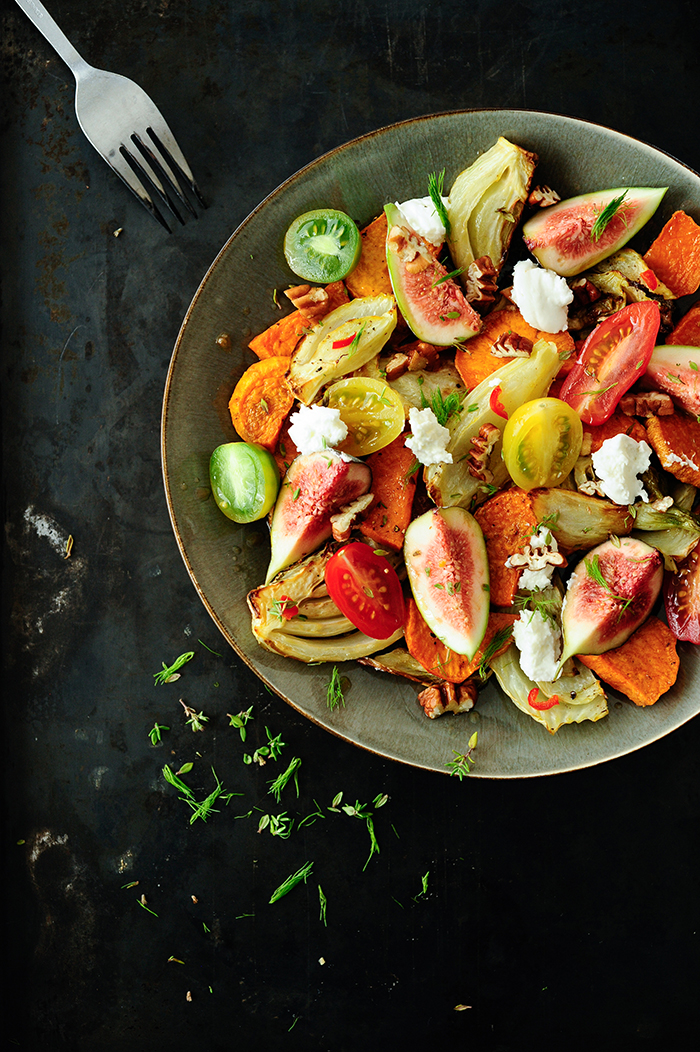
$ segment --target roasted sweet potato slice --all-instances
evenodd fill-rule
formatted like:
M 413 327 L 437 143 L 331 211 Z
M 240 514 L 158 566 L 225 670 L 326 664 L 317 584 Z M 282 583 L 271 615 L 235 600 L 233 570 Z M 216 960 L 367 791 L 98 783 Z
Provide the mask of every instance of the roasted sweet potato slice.
M 402 549 L 406 529 L 411 521 L 413 499 L 416 487 L 418 462 L 411 450 L 405 446 L 405 435 L 401 434 L 390 444 L 367 457 L 366 461 L 372 472 L 372 492 L 375 498 L 364 519 L 359 525 L 360 532 L 380 545 L 395 550 Z
M 243 374 L 236 386 L 229 402 L 229 410 L 234 427 L 242 440 L 261 445 L 274 452 L 282 426 L 294 403 L 294 396 L 285 377 L 289 362 L 287 356 L 276 356 L 253 363 Z
M 700 301 L 691 307 L 687 312 L 679 321 L 672 331 L 666 338 L 666 343 L 681 346 L 700 347 Z
M 521 572 L 520 568 L 506 568 L 505 563 L 508 558 L 525 547 L 537 524 L 530 494 L 518 488 L 512 488 L 496 494 L 475 511 L 475 517 L 484 535 L 489 563 L 491 604 L 497 606 L 510 606 L 518 590 L 518 582 Z
M 490 614 L 485 636 L 474 658 L 470 662 L 466 656 L 457 654 L 445 646 L 432 632 L 422 617 L 413 599 L 409 598 L 406 605 L 406 623 L 404 627 L 405 642 L 410 654 L 431 674 L 454 683 L 461 683 L 478 671 L 485 653 L 497 635 L 514 621 L 517 615 L 513 614 L 494 612 Z M 510 644 L 511 638 L 509 634 L 489 657 L 504 652 Z
M 308 328 L 308 324 L 298 310 L 282 318 L 250 341 L 249 346 L 260 359 L 281 356 L 289 357 L 304 333 Z
M 644 260 L 662 282 L 666 284 L 676 296 L 680 297 L 696 292 L 700 285 L 700 226 L 688 215 L 682 211 L 676 211 L 669 219 L 645 255 Z
M 561 354 L 572 354 L 575 348 L 574 340 L 568 332 L 553 334 L 537 330 L 528 324 L 517 309 L 507 308 L 493 312 L 485 317 L 482 331 L 469 340 L 455 353 L 455 364 L 468 390 L 470 390 L 513 358 L 497 356 L 492 352 L 498 341 L 513 334 L 534 343 L 539 337 L 555 343 Z
M 374 296 L 393 293 L 386 261 L 386 247 L 387 225 L 386 215 L 383 213 L 361 231 L 362 245 L 360 258 L 357 265 L 345 279 L 347 287 L 354 297 Z
M 604 424 L 596 425 L 583 424 L 584 436 L 584 442 L 587 434 L 591 435 L 591 446 L 589 452 L 597 452 L 606 440 L 620 434 L 628 435 L 637 441 L 647 440 L 647 433 L 645 427 L 637 420 L 617 410 Z
M 700 423 L 694 418 L 682 412 L 677 412 L 672 415 L 661 417 L 648 417 L 646 425 L 648 439 L 656 453 L 663 468 L 680 481 L 700 487 Z
M 666 624 L 651 615 L 623 645 L 600 655 L 579 655 L 579 660 L 612 687 L 627 696 L 638 706 L 653 705 L 675 682 L 680 664 L 676 649 L 676 638 Z

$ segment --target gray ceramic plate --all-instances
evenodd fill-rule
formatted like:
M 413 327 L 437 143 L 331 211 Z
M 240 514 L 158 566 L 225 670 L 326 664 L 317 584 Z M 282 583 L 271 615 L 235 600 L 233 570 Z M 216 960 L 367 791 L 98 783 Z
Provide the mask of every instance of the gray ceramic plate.
M 387 757 L 443 773 L 455 750 L 464 751 L 469 737 L 478 727 L 478 760 L 471 777 L 525 777 L 566 771 L 593 765 L 637 749 L 669 733 L 700 711 L 700 667 L 697 649 L 683 643 L 681 676 L 671 692 L 650 709 L 640 709 L 610 693 L 610 714 L 598 723 L 566 726 L 553 735 L 520 712 L 492 683 L 485 687 L 476 712 L 428 721 L 416 701 L 417 688 L 411 682 L 350 664 L 341 669 L 350 682 L 345 707 L 330 713 L 325 702 L 330 666 L 309 667 L 261 650 L 251 635 L 245 594 L 264 580 L 269 551 L 265 524 L 240 527 L 221 516 L 208 490 L 208 459 L 215 446 L 235 438 L 226 404 L 237 378 L 254 359 L 247 340 L 280 317 L 271 295 L 293 282 L 282 253 L 282 237 L 293 217 L 320 205 L 341 208 L 363 224 L 378 214 L 386 201 L 424 195 L 428 173 L 446 167 L 446 186 L 501 134 L 541 156 L 535 181 L 555 186 L 563 197 L 619 185 L 670 186 L 660 210 L 642 235 L 647 245 L 673 210 L 686 209 L 700 218 L 700 177 L 667 155 L 607 128 L 561 116 L 525 111 L 487 110 L 434 115 L 394 125 L 348 143 L 313 162 L 274 191 L 237 229 L 213 263 L 190 305 L 174 350 L 165 390 L 162 430 L 162 456 L 167 499 L 177 541 L 196 589 L 224 637 L 260 678 L 299 711 L 342 738 Z M 221 332 L 231 334 L 230 350 L 216 344 Z

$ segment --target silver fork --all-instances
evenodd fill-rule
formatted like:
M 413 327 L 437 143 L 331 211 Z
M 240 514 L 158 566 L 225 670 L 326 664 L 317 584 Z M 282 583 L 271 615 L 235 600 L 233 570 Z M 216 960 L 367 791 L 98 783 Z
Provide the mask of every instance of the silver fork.
M 70 68 L 76 80 L 75 108 L 80 127 L 91 144 L 154 217 L 170 232 L 169 227 L 155 203 L 154 197 L 183 224 L 183 220 L 171 198 L 175 197 L 196 218 L 196 212 L 181 187 L 188 186 L 202 207 L 206 206 L 189 166 L 161 113 L 146 93 L 134 82 L 126 77 L 93 67 L 81 57 L 39 0 L 17 0 L 18 4 Z

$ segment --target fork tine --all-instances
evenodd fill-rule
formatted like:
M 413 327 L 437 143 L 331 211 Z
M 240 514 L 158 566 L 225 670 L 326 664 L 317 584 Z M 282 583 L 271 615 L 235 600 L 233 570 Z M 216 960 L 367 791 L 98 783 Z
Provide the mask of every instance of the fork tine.
M 161 182 L 167 187 L 166 194 L 168 189 L 173 192 L 184 207 L 188 209 L 191 215 L 196 218 L 197 214 L 193 207 L 183 193 L 177 178 L 170 169 L 165 161 L 158 158 L 151 148 L 146 144 L 138 134 L 134 133 L 130 138 L 150 167 L 158 176 Z
M 156 192 L 162 204 L 168 209 L 181 225 L 184 225 L 184 221 L 177 209 L 167 194 L 157 175 L 146 164 L 142 164 L 139 160 L 123 143 L 118 150 L 137 178 L 141 180 L 142 185 L 146 188 L 150 185 Z
M 167 125 L 163 122 L 158 131 L 153 126 L 149 126 L 147 130 L 154 144 L 169 164 L 180 176 L 190 188 L 197 199 L 202 208 L 208 208 L 186 160 Z
M 121 179 L 154 218 L 170 233 L 172 232 L 167 223 L 157 208 L 152 198 L 146 189 L 143 182 L 129 165 L 121 153 L 114 152 L 104 158 L 112 169 Z

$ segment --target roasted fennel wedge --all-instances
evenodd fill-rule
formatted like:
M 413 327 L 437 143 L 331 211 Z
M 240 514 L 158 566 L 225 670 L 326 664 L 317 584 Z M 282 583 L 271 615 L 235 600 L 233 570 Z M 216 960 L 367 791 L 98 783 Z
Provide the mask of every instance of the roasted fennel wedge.
M 519 709 L 544 726 L 552 734 L 565 724 L 582 722 L 588 720 L 595 722 L 608 714 L 607 700 L 601 684 L 591 671 L 574 658 L 574 665 L 579 674 L 561 677 L 555 682 L 534 682 L 527 677 L 520 666 L 517 647 L 512 644 L 503 654 L 491 660 L 490 665 L 501 687 Z M 560 700 L 549 709 L 541 710 L 533 708 L 528 701 L 530 694 L 537 687 L 545 697 L 550 698 L 556 694 Z M 573 691 L 575 698 L 570 697 Z
M 387 639 L 374 639 L 357 630 L 341 613 L 326 593 L 324 579 L 326 564 L 338 545 L 331 544 L 277 575 L 270 583 L 250 592 L 247 599 L 252 616 L 252 632 L 261 646 L 275 653 L 307 663 L 338 662 L 366 657 L 398 641 L 403 635 L 402 628 Z

